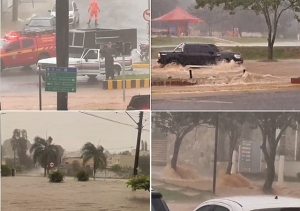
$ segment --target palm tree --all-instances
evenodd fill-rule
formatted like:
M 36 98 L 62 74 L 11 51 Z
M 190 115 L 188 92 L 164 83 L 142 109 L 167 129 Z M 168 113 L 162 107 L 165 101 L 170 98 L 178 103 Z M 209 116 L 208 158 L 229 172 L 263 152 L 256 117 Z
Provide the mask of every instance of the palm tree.
M 94 181 L 95 180 L 95 176 L 97 168 L 98 169 L 102 169 L 100 170 L 106 169 L 107 163 L 107 158 L 104 152 L 104 148 L 101 146 L 100 145 L 97 147 L 93 144 L 90 142 L 88 142 L 82 147 L 81 152 L 82 153 L 81 158 L 83 158 L 83 165 L 91 159 L 93 159 L 93 164 L 94 162 L 93 168 L 94 172 L 93 170 Z
M 27 131 L 22 129 L 23 130 L 18 129 L 14 129 L 13 134 L 11 140 L 11 144 L 14 155 L 14 162 L 13 167 L 15 170 L 16 162 L 16 152 L 17 152 L 19 159 L 20 164 L 24 164 L 24 161 L 26 164 L 26 158 L 27 144 Z
M 33 161 L 35 165 L 38 162 L 44 169 L 44 177 L 46 177 L 46 174 L 48 166 L 50 162 L 57 162 L 58 158 L 59 150 L 57 146 L 52 144 L 53 139 L 50 137 L 46 140 L 38 136 L 37 135 L 34 139 L 34 144 L 31 146 L 30 151 L 31 155 L 33 152 Z

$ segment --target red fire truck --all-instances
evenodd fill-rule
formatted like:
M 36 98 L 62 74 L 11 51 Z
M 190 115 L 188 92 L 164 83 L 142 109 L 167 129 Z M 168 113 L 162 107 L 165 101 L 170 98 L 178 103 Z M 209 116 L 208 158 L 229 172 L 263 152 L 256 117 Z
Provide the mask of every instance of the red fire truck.
M 35 64 L 39 61 L 38 60 L 57 56 L 56 55 L 56 38 L 55 33 L 51 30 L 46 29 L 38 31 L 20 31 L 12 32 L 8 34 L 2 39 L 0 40 L 1 56 L 0 54 L 1 60 L 1 71 L 7 68 L 18 67 L 22 66 L 25 67 L 29 67 Z

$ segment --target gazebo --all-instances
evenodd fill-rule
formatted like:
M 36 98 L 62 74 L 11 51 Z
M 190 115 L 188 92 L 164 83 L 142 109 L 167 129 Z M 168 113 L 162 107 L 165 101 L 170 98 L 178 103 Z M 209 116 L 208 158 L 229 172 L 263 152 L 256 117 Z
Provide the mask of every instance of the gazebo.
M 189 36 L 190 35 L 189 24 L 192 24 L 203 23 L 204 21 L 190 14 L 186 11 L 179 7 L 176 7 L 175 9 L 168 13 L 160 17 L 151 20 L 157 22 L 162 22 L 167 23 L 168 27 L 168 34 L 170 35 L 174 34 L 178 36 L 185 35 Z

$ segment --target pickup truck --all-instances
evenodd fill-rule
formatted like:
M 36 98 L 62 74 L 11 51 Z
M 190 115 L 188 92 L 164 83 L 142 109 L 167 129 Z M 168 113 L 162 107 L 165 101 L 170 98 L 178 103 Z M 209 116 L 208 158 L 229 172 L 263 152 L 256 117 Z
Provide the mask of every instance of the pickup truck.
M 240 53 L 225 52 L 220 49 L 215 45 L 210 44 L 186 43 L 180 43 L 174 50 L 170 52 L 164 51 L 158 53 L 158 63 L 164 66 L 171 63 L 175 64 L 179 64 L 183 66 L 189 65 L 194 66 L 204 66 L 217 64 L 220 62 L 229 62 L 232 60 L 239 64 L 243 64 L 243 57 Z
M 130 102 L 129 103 L 127 107 L 127 110 L 150 110 L 150 95 L 136 95 L 132 97 Z
M 104 58 L 102 58 L 100 53 L 100 49 L 85 49 L 82 54 L 82 55 L 78 57 L 74 56 L 69 58 L 69 67 L 76 67 L 77 69 L 77 76 L 87 76 L 91 78 L 96 78 L 98 74 L 106 75 L 105 74 L 105 65 Z M 37 73 L 39 70 L 39 66 L 41 69 L 43 82 L 45 79 L 46 67 L 56 67 L 56 57 L 52 57 L 52 58 L 43 59 L 38 61 L 37 64 Z M 115 75 L 120 75 L 120 73 L 122 69 L 122 57 L 117 57 L 114 62 L 114 69 Z M 125 57 L 125 71 L 131 71 L 133 70 L 132 65 L 132 61 L 131 57 Z

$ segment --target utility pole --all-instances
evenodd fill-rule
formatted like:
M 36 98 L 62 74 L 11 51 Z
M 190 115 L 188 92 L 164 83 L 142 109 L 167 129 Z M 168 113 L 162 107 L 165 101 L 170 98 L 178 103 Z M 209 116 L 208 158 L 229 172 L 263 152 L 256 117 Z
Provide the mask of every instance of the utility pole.
M 143 125 L 143 116 L 144 112 L 142 110 L 139 114 L 139 121 L 137 125 L 138 125 L 138 131 L 137 140 L 136 149 L 135 158 L 134 167 L 133 176 L 136 176 L 138 172 L 139 157 L 140 147 L 141 140 L 141 136 Z
M 216 184 L 217 168 L 217 159 L 218 147 L 218 143 L 219 127 L 219 113 L 216 113 L 216 118 L 215 135 L 215 141 L 214 158 L 214 162 L 213 179 L 213 194 L 216 194 Z
M 17 22 L 18 20 L 18 12 L 19 4 L 19 0 L 13 0 L 12 13 L 12 21 Z M 1 7 L 2 9 L 2 4 Z
M 56 21 L 57 19 L 56 26 L 56 57 L 57 67 L 68 67 L 69 65 L 69 10 L 69 0 L 56 0 Z M 57 92 L 57 110 L 68 110 L 68 93 L 66 92 Z

